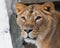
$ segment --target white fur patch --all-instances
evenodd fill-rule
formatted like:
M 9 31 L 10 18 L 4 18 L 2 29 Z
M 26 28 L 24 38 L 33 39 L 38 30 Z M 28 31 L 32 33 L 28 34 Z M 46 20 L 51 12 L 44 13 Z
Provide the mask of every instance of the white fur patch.
M 35 44 L 35 40 L 29 39 L 30 38 L 25 38 L 27 39 L 23 39 L 28 43 L 30 43 Z

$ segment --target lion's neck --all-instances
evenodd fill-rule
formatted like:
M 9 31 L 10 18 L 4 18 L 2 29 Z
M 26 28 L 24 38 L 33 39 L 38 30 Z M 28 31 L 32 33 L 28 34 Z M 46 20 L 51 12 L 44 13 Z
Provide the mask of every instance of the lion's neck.
M 55 21 L 54 23 L 52 23 L 53 25 L 51 26 L 51 28 L 50 28 L 51 30 L 48 32 L 48 34 L 45 35 L 45 37 L 43 38 L 43 40 L 40 40 L 40 38 L 38 38 L 38 40 L 37 40 L 37 48 L 55 48 L 55 47 L 52 47 L 53 44 L 55 44 L 56 40 L 57 37 L 56 37 L 57 30 L 59 30 L 57 29 L 59 27 L 60 24 L 58 24 L 58 22 Z M 57 25 L 59 26 L 57 27 Z M 49 46 L 51 46 L 49 47 Z M 57 48 L 57 47 L 56 47 Z
M 37 44 L 37 48 L 48 48 L 48 47 L 50 44 L 54 44 L 55 41 L 53 41 L 55 37 L 54 36 L 57 36 L 55 35 L 55 32 L 52 33 L 50 33 L 46 36 L 44 40 L 40 40 L 40 41 L 39 40 L 37 41 L 38 44 Z M 52 39 L 53 39 L 53 40 Z M 52 42 L 51 41 L 52 41 Z
M 58 44 L 60 44 L 60 36 L 59 38 L 60 34 L 60 23 L 59 23 L 56 28 L 55 32 L 49 33 L 46 37 L 41 43 L 42 48 L 60 48 Z M 59 41 L 58 42 L 58 40 L 59 40 Z

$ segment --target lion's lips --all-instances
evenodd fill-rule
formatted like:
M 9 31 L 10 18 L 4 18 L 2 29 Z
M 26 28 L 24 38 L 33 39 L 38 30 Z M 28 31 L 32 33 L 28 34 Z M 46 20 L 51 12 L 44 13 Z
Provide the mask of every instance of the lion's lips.
M 34 37 L 36 38 L 31 38 L 28 36 L 27 35 L 26 40 L 28 38 L 29 39 L 36 40 L 38 38 Z

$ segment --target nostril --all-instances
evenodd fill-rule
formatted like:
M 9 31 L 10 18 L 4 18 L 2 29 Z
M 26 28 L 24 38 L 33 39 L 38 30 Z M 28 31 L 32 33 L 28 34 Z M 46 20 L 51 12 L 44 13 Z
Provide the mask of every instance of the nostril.
M 32 31 L 34 29 L 24 29 L 24 31 L 28 33 Z
M 24 29 L 25 32 L 28 32 L 26 31 L 28 30 Z
M 33 30 L 31 29 L 28 31 L 31 32 Z

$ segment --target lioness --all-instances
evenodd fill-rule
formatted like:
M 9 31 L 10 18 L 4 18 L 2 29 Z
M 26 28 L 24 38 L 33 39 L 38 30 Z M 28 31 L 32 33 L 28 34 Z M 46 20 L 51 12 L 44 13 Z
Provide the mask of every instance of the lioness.
M 38 47 L 36 48 L 60 48 L 60 16 L 59 12 L 56 11 L 53 3 L 51 2 L 47 2 L 41 5 L 39 4 L 34 4 L 27 6 L 21 3 L 16 3 L 16 12 L 18 17 L 17 18 L 17 23 L 19 26 L 21 30 L 21 37 L 24 38 L 25 42 L 32 44 L 34 44 Z M 29 48 L 28 46 L 27 48 Z

